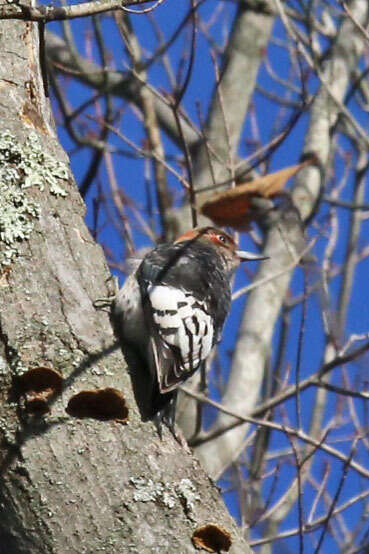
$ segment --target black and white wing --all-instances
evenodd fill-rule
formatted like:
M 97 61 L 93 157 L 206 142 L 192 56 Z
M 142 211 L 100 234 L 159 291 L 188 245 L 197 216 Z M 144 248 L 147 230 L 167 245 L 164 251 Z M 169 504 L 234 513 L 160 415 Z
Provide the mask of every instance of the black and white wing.
M 208 312 L 205 301 L 201 301 L 188 292 L 168 285 L 154 285 L 147 290 L 147 304 L 146 313 L 150 309 L 150 317 L 152 321 L 153 331 L 151 338 L 151 346 L 160 392 L 165 393 L 173 389 L 199 369 L 209 355 L 214 343 L 214 330 L 212 318 Z
M 161 245 L 146 256 L 137 271 L 137 278 L 141 293 L 145 322 L 149 330 L 151 355 L 150 366 L 152 374 L 157 376 L 160 393 L 165 393 L 174 389 L 203 365 L 213 346 L 219 339 L 222 327 L 230 305 L 230 291 L 228 279 L 218 266 L 212 252 L 198 244 Z

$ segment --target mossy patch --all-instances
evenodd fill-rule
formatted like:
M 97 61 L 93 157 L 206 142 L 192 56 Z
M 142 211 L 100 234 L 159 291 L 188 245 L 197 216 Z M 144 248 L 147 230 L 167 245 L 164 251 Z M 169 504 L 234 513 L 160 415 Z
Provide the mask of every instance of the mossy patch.
M 4 131 L 0 136 L 0 269 L 10 265 L 18 255 L 19 244 L 23 241 L 28 240 L 40 215 L 40 205 L 27 197 L 27 188 L 37 186 L 41 191 L 48 190 L 52 195 L 64 197 L 68 194 L 60 184 L 60 180 L 67 180 L 69 175 L 67 165 L 57 160 L 44 151 L 36 133 L 31 133 L 22 145 L 9 131 Z

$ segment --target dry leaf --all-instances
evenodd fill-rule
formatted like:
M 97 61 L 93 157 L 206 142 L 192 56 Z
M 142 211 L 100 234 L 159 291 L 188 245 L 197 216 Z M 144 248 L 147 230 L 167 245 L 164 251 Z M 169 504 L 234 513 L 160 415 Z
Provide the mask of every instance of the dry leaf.
M 202 205 L 201 210 L 202 213 L 213 220 L 218 226 L 229 226 L 239 230 L 246 229 L 255 216 L 250 208 L 252 197 L 258 197 L 269 198 L 281 192 L 288 180 L 292 177 L 300 170 L 307 165 L 312 163 L 312 158 L 301 163 L 255 179 L 254 180 L 239 184 L 234 188 L 216 194 Z

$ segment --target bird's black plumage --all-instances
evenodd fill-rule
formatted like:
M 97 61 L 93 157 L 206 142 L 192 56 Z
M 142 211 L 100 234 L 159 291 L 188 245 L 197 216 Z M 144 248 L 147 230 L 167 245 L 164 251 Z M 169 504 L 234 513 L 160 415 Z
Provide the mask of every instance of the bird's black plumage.
M 161 420 L 174 430 L 175 404 L 178 386 L 191 376 L 196 370 L 203 369 L 213 347 L 220 339 L 224 322 L 230 308 L 231 300 L 230 279 L 241 260 L 256 258 L 248 253 L 240 251 L 232 238 L 221 230 L 210 227 L 191 229 L 173 243 L 159 245 L 145 256 L 138 267 L 127 279 L 115 298 L 112 313 L 112 318 L 116 333 L 120 338 L 126 357 L 132 355 L 128 362 L 130 368 L 135 396 L 143 419 L 154 419 L 160 432 Z
M 154 382 L 151 409 L 158 422 L 158 429 L 162 418 L 171 428 L 174 424 L 175 405 L 177 393 L 176 387 L 204 365 L 206 359 L 215 343 L 220 340 L 223 325 L 231 305 L 231 293 L 226 260 L 212 246 L 200 241 L 189 240 L 173 244 L 162 244 L 146 255 L 138 269 L 136 274 L 140 289 L 145 320 L 150 329 L 154 362 L 151 366 Z M 150 294 L 154 287 L 168 286 L 168 290 L 176 289 L 179 295 L 183 290 L 186 299 L 178 298 L 177 310 L 185 309 L 186 302 L 191 303 L 193 314 L 192 321 L 195 331 L 199 332 L 201 322 L 203 334 L 212 332 L 210 349 L 204 353 L 200 351 L 192 366 L 188 367 L 181 356 L 181 349 L 166 342 L 165 329 L 159 327 L 155 322 L 155 311 L 151 301 Z M 208 320 L 199 322 L 196 313 Z M 187 326 L 186 331 L 189 338 L 194 340 Z M 169 328 L 168 333 L 177 331 Z M 163 310 L 159 315 L 165 315 Z M 208 330 L 206 326 L 213 327 Z
M 209 311 L 212 315 L 217 333 L 216 334 L 217 341 L 231 304 L 231 295 L 229 279 L 225 261 L 219 253 L 211 246 L 198 241 L 190 240 L 173 244 L 162 244 L 146 255 L 137 272 L 137 276 L 143 300 L 147 298 L 148 288 L 153 285 L 165 285 L 177 287 L 190 292 L 201 301 L 205 301 Z

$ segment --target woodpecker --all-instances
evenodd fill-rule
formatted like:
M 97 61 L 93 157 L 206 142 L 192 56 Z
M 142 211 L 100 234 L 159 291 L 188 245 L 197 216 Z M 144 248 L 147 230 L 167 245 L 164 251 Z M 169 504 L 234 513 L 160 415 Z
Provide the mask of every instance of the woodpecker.
M 214 345 L 220 340 L 223 325 L 231 304 L 230 278 L 241 261 L 266 259 L 265 257 L 239 250 L 232 237 L 220 230 L 212 227 L 194 228 L 170 244 L 161 244 L 146 255 L 136 270 L 128 278 L 116 297 L 113 305 L 112 316 L 116 331 L 121 340 L 132 347 L 145 366 L 146 378 L 151 379 L 148 418 L 153 418 L 160 430 L 161 420 L 174 430 L 175 406 L 178 386 L 204 365 Z

